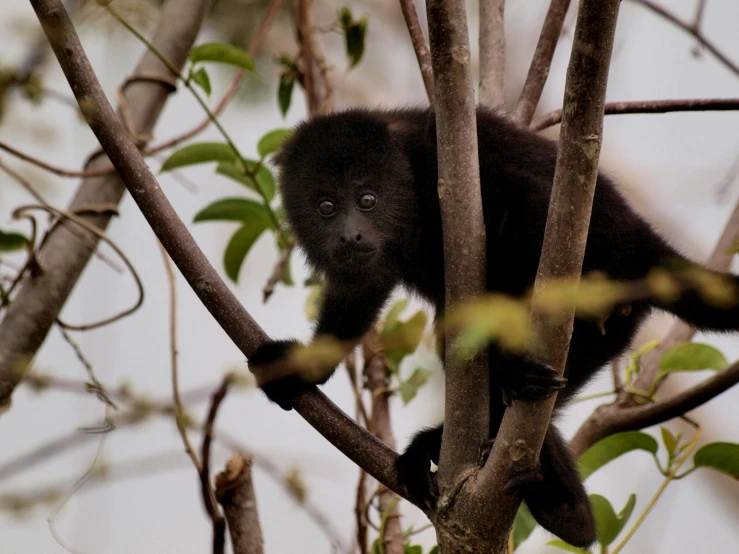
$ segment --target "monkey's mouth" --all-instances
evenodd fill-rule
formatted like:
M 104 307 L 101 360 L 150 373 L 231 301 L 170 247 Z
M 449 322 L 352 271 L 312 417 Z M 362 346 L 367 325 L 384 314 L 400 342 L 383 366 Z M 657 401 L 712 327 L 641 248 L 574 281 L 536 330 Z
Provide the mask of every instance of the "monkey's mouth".
M 367 248 L 359 249 L 355 248 L 350 250 L 341 252 L 337 258 L 340 259 L 344 267 L 349 270 L 356 271 L 365 267 L 374 260 L 378 251 L 374 248 Z

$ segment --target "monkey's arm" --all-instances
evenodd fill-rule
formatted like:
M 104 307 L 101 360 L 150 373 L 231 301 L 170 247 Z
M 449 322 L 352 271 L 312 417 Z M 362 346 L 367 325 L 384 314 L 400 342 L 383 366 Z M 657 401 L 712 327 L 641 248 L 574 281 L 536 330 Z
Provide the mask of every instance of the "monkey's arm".
M 355 346 L 375 321 L 390 292 L 385 289 L 359 289 L 338 287 L 329 283 L 325 289 L 314 336 L 315 351 L 307 356 L 300 356 L 300 343 L 294 340 L 270 341 L 261 345 L 249 360 L 250 370 L 256 375 L 258 384 L 269 398 L 286 410 L 291 410 L 293 396 L 308 385 L 324 384 L 331 376 L 337 365 Z

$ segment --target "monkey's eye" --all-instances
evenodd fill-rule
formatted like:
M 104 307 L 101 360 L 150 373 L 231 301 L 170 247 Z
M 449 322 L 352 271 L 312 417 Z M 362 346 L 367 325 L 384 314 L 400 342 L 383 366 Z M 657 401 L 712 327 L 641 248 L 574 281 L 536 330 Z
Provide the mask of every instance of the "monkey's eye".
M 374 194 L 366 193 L 361 196 L 358 201 L 357 206 L 360 210 L 367 211 L 373 210 L 376 205 L 377 200 Z
M 325 200 L 319 204 L 318 210 L 321 215 L 325 217 L 330 217 L 336 213 L 336 208 L 333 202 Z

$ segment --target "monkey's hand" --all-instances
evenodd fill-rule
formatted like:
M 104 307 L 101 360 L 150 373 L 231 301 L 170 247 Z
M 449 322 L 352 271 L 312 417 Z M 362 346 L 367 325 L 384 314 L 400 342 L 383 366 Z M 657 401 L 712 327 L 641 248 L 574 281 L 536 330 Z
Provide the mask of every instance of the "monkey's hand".
M 249 358 L 248 362 L 250 371 L 256 376 L 257 383 L 269 399 L 280 406 L 283 410 L 290 411 L 292 407 L 292 401 L 296 394 L 309 386 L 298 373 L 290 373 L 289 360 L 290 351 L 302 345 L 297 341 L 289 340 L 281 341 L 268 341 L 259 346 L 255 353 Z
M 500 377 L 502 386 L 505 394 L 509 399 L 538 400 L 545 398 L 557 392 L 566 386 L 567 380 L 559 375 L 555 369 L 528 356 L 506 356 L 501 362 Z

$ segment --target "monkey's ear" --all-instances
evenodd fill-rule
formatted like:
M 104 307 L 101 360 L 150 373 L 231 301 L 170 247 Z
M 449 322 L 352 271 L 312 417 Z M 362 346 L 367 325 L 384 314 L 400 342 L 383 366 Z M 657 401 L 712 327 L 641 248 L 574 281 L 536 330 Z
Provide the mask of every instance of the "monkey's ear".
M 390 135 L 396 137 L 405 135 L 413 131 L 414 127 L 414 123 L 406 119 L 398 119 L 390 121 L 387 125 L 387 129 Z

